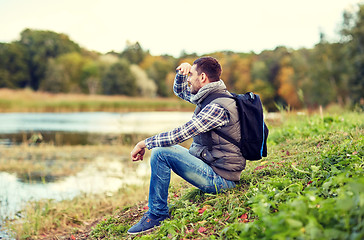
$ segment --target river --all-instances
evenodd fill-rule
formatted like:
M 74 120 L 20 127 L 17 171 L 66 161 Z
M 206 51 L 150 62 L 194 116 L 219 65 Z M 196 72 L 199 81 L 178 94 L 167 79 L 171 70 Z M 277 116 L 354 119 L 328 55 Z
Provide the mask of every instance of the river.
M 182 124 L 191 118 L 192 114 L 191 112 L 143 112 L 121 113 L 97 112 L 84 112 L 80 113 L 0 113 L 0 134 L 25 132 L 44 131 L 86 132 L 99 133 L 144 133 L 151 134 L 170 129 Z

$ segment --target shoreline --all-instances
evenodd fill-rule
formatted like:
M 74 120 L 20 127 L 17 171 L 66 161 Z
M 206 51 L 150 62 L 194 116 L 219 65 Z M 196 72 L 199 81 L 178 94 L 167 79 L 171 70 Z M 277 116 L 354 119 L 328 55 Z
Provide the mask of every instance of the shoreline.
M 29 89 L 22 90 L 0 89 L 0 113 L 29 112 L 97 112 L 101 111 L 110 112 L 148 111 L 193 111 L 194 105 L 181 100 L 175 96 L 164 98 L 149 98 L 118 96 L 95 95 L 77 94 L 57 94 L 42 92 L 36 92 Z
M 133 173 L 141 165 L 132 163 L 128 156 L 131 146 L 110 145 L 88 146 L 64 146 L 42 145 L 37 146 L 20 145 L 2 148 L 1 157 L 0 172 L 11 173 L 17 180 L 23 189 L 38 187 L 37 193 L 40 193 L 40 187 L 44 186 L 45 190 L 51 192 L 55 189 L 70 189 L 63 184 L 71 183 L 67 178 L 78 182 L 72 186 L 80 185 L 87 188 L 85 183 L 90 182 L 88 175 L 98 177 L 98 182 L 107 181 L 102 169 L 111 167 L 111 176 L 113 183 L 106 184 L 111 189 L 101 192 L 94 184 L 90 185 L 92 192 L 88 193 L 83 192 L 70 194 L 74 197 L 62 197 L 58 199 L 53 193 L 51 198 L 34 199 L 28 202 L 13 216 L 9 216 L 2 220 L 1 224 L 8 234 L 17 236 L 13 239 L 29 239 L 25 236 L 31 232 L 32 240 L 36 235 L 40 237 L 51 232 L 55 227 L 58 231 L 69 231 L 70 227 L 75 226 L 82 222 L 82 226 L 88 226 L 88 223 L 111 213 L 118 209 L 146 199 L 147 189 L 148 184 L 144 181 L 148 178 L 142 177 L 137 178 L 144 183 L 135 185 L 128 180 L 128 174 Z M 127 181 L 117 189 L 111 185 L 121 183 L 123 175 Z M 45 177 L 49 173 L 56 180 L 48 182 Z M 116 166 L 117 163 L 125 165 L 124 170 Z M 15 206 L 5 205 L 3 207 L 11 209 Z M 10 197 L 4 201 L 12 201 Z M 60 192 L 60 196 L 67 194 Z

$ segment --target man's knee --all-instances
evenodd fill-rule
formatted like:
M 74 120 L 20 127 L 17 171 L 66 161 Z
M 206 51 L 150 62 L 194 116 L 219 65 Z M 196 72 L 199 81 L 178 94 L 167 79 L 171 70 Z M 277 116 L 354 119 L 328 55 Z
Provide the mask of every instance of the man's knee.
M 155 147 L 157 148 L 153 148 L 151 153 L 150 164 L 152 165 L 159 161 L 160 161 L 160 158 L 161 160 L 163 156 L 166 151 L 166 147 Z
M 169 147 L 157 147 L 152 149 L 152 156 L 162 156 L 170 154 L 174 154 L 179 150 L 179 146 L 171 146 Z
M 155 164 L 159 161 L 165 161 L 168 156 L 179 154 L 179 151 L 182 151 L 183 148 L 179 146 L 171 146 L 169 147 L 157 147 L 152 149 L 150 162 L 152 166 L 154 164 Z
M 160 152 L 163 152 L 165 147 L 156 147 L 152 149 L 151 153 L 152 159 L 154 156 L 158 156 L 162 153 Z

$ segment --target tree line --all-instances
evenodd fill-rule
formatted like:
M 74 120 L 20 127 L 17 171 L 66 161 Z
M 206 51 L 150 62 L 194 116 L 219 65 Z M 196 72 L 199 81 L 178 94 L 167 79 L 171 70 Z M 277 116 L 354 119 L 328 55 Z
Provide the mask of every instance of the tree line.
M 197 54 L 188 54 L 184 52 L 177 58 L 169 55 L 153 56 L 138 43 L 127 43 L 125 49 L 121 52 L 111 52 L 104 54 L 82 48 L 65 34 L 48 31 L 26 29 L 20 33 L 20 40 L 9 43 L 0 43 L 0 88 L 10 88 L 15 89 L 30 88 L 36 91 L 44 91 L 56 93 L 75 93 L 155 97 L 168 97 L 172 95 L 172 87 L 176 66 L 185 61 L 191 62 L 198 57 Z M 320 36 L 320 41 L 312 49 L 290 49 L 281 45 L 272 50 L 265 50 L 258 54 L 254 53 L 238 53 L 230 51 L 223 51 L 206 54 L 215 57 L 221 62 L 223 69 L 222 78 L 231 91 L 241 93 L 249 91 L 253 91 L 260 94 L 264 104 L 268 111 L 276 111 L 278 106 L 287 106 L 296 109 L 321 105 L 325 106 L 332 103 L 348 106 L 364 106 L 364 5 L 362 4 L 355 13 L 344 11 L 339 41 L 333 42 L 327 41 L 323 32 Z

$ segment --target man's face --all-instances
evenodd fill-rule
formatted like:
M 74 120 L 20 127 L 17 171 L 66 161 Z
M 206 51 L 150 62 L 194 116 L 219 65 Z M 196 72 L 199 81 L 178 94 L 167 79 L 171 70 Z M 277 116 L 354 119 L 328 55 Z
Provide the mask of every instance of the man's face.
M 196 70 L 196 66 L 197 67 L 195 64 L 191 67 L 187 81 L 188 83 L 192 94 L 196 94 L 202 86 L 201 84 L 201 80 L 202 72 L 199 76 L 198 73 Z

